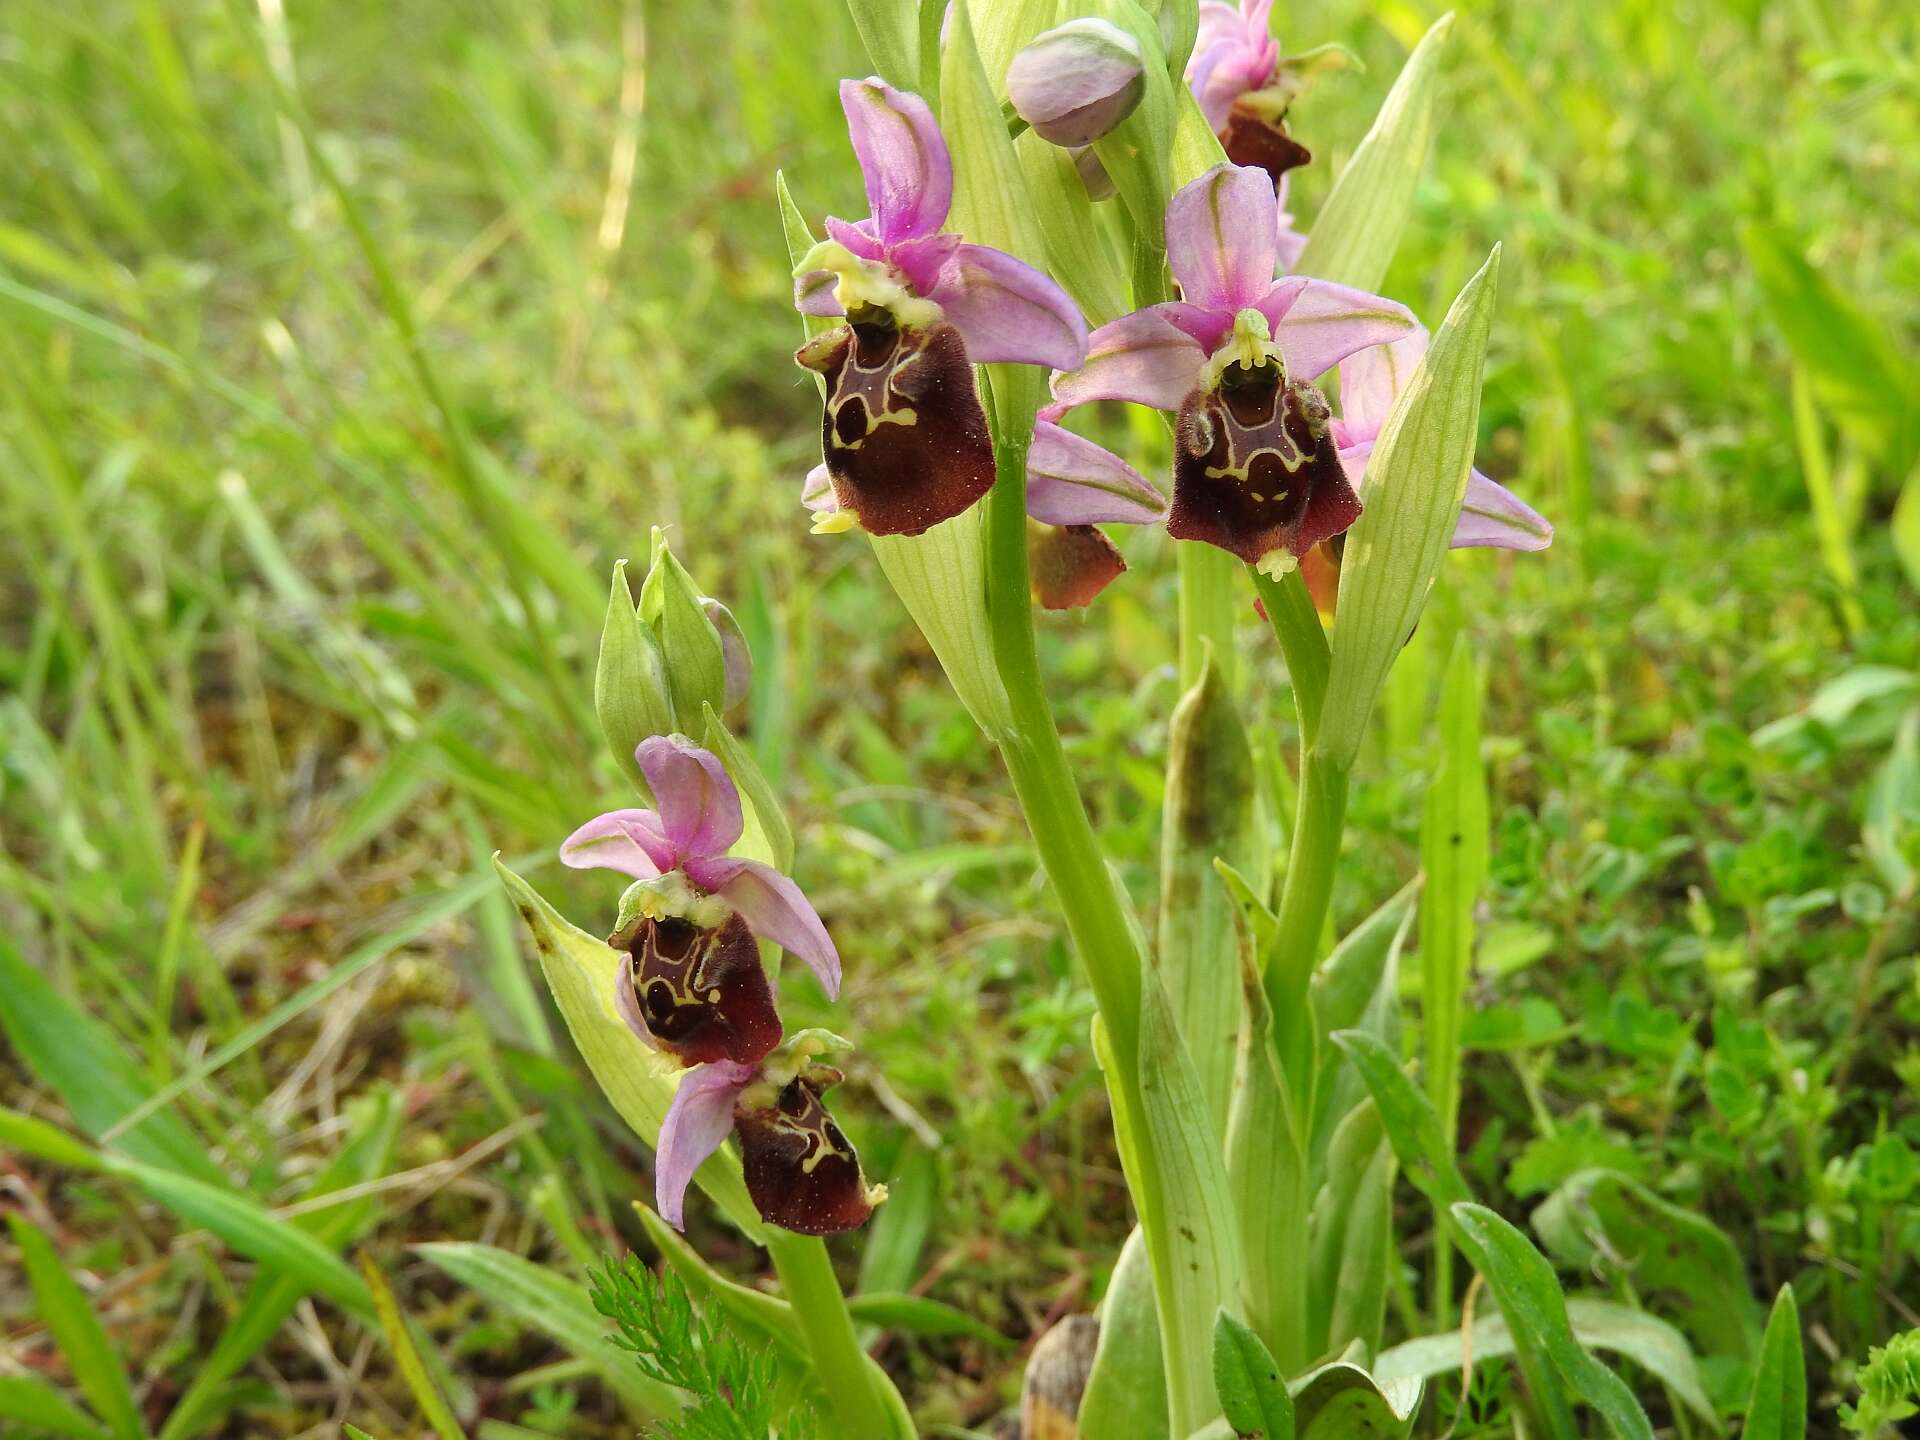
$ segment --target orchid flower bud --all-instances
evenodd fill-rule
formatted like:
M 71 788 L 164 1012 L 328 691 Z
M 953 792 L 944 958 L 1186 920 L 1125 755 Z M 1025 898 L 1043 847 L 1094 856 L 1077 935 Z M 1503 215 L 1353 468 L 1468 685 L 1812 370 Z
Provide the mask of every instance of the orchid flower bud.
M 703 611 L 719 636 L 724 663 L 724 701 L 722 711 L 731 711 L 746 700 L 751 690 L 752 674 L 752 657 L 744 632 L 729 608 L 722 602 L 711 597 L 703 597 L 701 603 Z
M 652 534 L 652 564 L 641 589 L 639 612 L 658 639 L 674 713 L 680 727 L 695 728 L 705 704 L 720 712 L 726 704 L 728 667 L 721 637 L 705 608 L 706 601 L 685 569 L 672 554 L 658 526 Z
M 1079 18 L 1042 33 L 1016 54 L 1007 73 L 1008 94 L 1015 110 L 1038 135 L 1054 144 L 1069 148 L 1086 146 L 1108 134 L 1134 111 L 1146 91 L 1141 47 L 1135 38 L 1104 19 Z

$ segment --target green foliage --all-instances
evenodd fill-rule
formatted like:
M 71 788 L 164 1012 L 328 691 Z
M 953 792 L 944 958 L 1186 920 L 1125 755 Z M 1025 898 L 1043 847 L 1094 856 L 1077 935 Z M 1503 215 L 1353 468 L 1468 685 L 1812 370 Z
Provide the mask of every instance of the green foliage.
M 1223 1309 L 1216 1314 L 1213 1335 L 1213 1366 L 1216 1389 L 1226 1419 L 1236 1435 L 1251 1440 L 1294 1440 L 1294 1408 L 1282 1371 L 1255 1333 Z
M 1840 1419 L 1850 1432 L 1871 1438 L 1889 1433 L 1897 1422 L 1920 1413 L 1920 1328 L 1894 1335 L 1886 1345 L 1871 1348 L 1866 1363 L 1856 1372 L 1855 1381 L 1860 1393 L 1857 1403 L 1841 1406 Z
M 592 1304 L 617 1330 L 613 1343 L 630 1354 L 634 1365 L 648 1381 L 683 1391 L 691 1398 L 681 1414 L 658 1422 L 657 1431 L 666 1440 L 806 1440 L 819 1434 L 811 1415 L 781 1400 L 777 1390 L 778 1369 L 773 1354 L 762 1346 L 744 1344 L 709 1314 L 696 1310 L 685 1286 L 672 1271 L 656 1276 L 630 1254 L 620 1263 L 610 1262 L 590 1274 Z
M 1807 1389 L 1798 1308 L 1791 1285 L 1783 1286 L 1774 1303 L 1761 1344 L 1753 1387 L 1746 1404 L 1743 1436 L 1750 1440 L 1804 1440 L 1807 1417 Z

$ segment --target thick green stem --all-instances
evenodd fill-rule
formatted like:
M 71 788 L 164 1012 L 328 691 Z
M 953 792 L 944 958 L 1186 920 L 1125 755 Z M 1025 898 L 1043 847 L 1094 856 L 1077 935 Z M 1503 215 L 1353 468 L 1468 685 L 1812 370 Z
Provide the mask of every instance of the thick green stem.
M 1198 681 L 1203 655 L 1210 647 L 1213 663 L 1231 694 L 1235 682 L 1237 665 L 1232 638 L 1234 623 L 1234 587 L 1239 564 L 1231 554 L 1208 545 L 1193 543 L 1178 546 L 1180 686 L 1183 692 Z
M 803 1335 L 818 1378 L 834 1414 L 838 1432 L 852 1440 L 911 1440 L 914 1431 L 897 1394 L 888 1398 L 881 1393 L 882 1378 L 877 1377 L 860 1344 L 825 1245 L 821 1239 L 769 1229 L 767 1247 L 786 1297 L 803 1322 Z
M 1009 700 L 1013 726 L 998 741 L 1034 841 L 1087 972 L 1128 1094 L 1135 1092 L 1143 954 L 1096 839 L 1067 760 L 1040 673 L 1033 629 L 1026 538 L 1025 475 L 1032 425 L 1018 421 L 1025 406 L 1005 395 L 1004 371 L 995 366 L 997 483 L 989 501 L 988 600 L 995 656 Z
M 1328 912 L 1343 830 L 1348 776 L 1317 748 L 1320 717 L 1330 674 L 1330 653 L 1325 631 L 1303 579 L 1297 570 L 1279 580 L 1254 572 L 1256 586 L 1288 665 L 1301 730 L 1301 767 L 1296 815 L 1274 949 L 1268 960 L 1264 982 L 1275 1019 L 1276 1044 L 1297 1105 L 1310 1108 L 1313 1037 L 1308 1012 L 1308 990 Z

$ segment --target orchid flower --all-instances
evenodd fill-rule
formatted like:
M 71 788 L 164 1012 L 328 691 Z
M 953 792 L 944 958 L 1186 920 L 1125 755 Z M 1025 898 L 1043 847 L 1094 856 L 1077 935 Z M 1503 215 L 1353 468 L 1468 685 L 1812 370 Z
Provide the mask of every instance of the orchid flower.
M 684 1229 L 684 1196 L 695 1171 L 733 1133 L 740 1140 L 746 1189 L 764 1220 L 809 1236 L 838 1233 L 862 1225 L 885 1196 L 885 1186 L 867 1186 L 854 1148 L 826 1110 L 820 1095 L 842 1077 L 832 1067 L 809 1063 L 803 1054 L 798 1065 L 746 1065 L 720 1059 L 685 1072 L 660 1129 L 656 1153 L 656 1208 L 675 1229 Z
M 1331 425 L 1341 462 L 1355 490 L 1363 490 L 1368 460 L 1378 436 L 1403 389 L 1427 351 L 1429 336 L 1423 327 L 1388 345 L 1358 352 L 1342 361 L 1339 368 L 1341 413 Z M 1553 526 L 1512 492 L 1476 469 L 1471 471 L 1461 512 L 1450 548 L 1500 548 L 1531 551 L 1545 550 L 1552 542 Z
M 871 79 L 842 82 L 840 94 L 872 213 L 863 221 L 826 220 L 827 235 L 796 266 L 795 303 L 808 316 L 845 316 L 845 323 L 815 337 L 795 355 L 798 362 L 826 378 L 823 455 L 838 505 L 871 534 L 917 534 L 965 510 L 990 490 L 996 473 L 991 438 L 971 366 L 976 363 L 1027 363 L 1072 370 L 1086 358 L 1086 323 L 1064 291 L 1045 274 L 1009 255 L 942 230 L 952 197 L 953 171 L 945 142 L 924 100 Z
M 1211 129 L 1218 135 L 1231 163 L 1263 169 L 1277 187 L 1288 170 L 1310 163 L 1311 153 L 1286 133 L 1283 116 L 1294 95 L 1291 88 L 1276 83 L 1280 70 L 1280 48 L 1270 32 L 1271 0 L 1242 0 L 1238 8 L 1222 0 L 1205 0 L 1200 4 L 1195 46 L 1186 70 L 1187 81 Z
M 1119 456 L 1049 420 L 1037 421 L 1028 457 L 1026 502 L 1029 519 L 1029 568 L 1036 598 L 1044 608 L 1057 610 L 1085 606 L 1128 567 L 1119 551 L 1095 526 L 1104 523 L 1151 524 L 1165 516 L 1166 500 L 1157 489 Z M 816 533 L 846 528 L 828 471 L 823 464 L 810 471 L 802 485 L 801 502 L 813 514 Z
M 739 796 L 720 759 L 682 736 L 653 736 L 636 747 L 636 759 L 659 809 L 621 809 L 598 816 L 575 831 L 562 845 L 559 858 L 571 868 L 611 868 L 636 879 L 622 900 L 620 922 L 610 943 L 628 952 L 616 985 L 616 1010 L 643 1041 L 689 1065 L 721 1060 L 750 1064 L 763 1058 L 780 1040 L 781 1028 L 753 935 L 778 943 L 809 965 L 831 998 L 838 995 L 841 969 L 837 952 L 818 915 L 792 880 L 764 864 L 726 854 L 743 833 Z
M 1274 278 L 1280 241 L 1272 186 L 1261 170 L 1221 164 L 1182 188 L 1167 206 L 1165 248 L 1184 298 L 1135 311 L 1095 330 L 1083 369 L 1054 376 L 1052 420 L 1063 410 L 1099 399 L 1120 399 L 1177 413 L 1173 501 L 1166 520 L 1171 536 L 1214 544 L 1272 573 L 1289 570 L 1312 545 L 1344 531 L 1360 514 L 1360 503 L 1339 460 L 1328 403 L 1310 382 L 1354 353 L 1404 337 L 1418 324 L 1404 305 L 1345 286 L 1303 277 Z

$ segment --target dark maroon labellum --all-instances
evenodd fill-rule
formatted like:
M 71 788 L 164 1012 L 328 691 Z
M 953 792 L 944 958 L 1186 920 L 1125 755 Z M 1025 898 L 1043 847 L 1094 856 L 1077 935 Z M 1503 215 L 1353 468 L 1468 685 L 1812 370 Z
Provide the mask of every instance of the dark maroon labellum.
M 736 1131 L 742 1148 L 744 1178 L 752 1200 L 766 1222 L 800 1234 L 825 1235 L 857 1228 L 870 1217 L 874 1205 L 853 1147 L 825 1109 L 819 1093 L 839 1078 L 837 1073 L 819 1066 L 784 1086 L 772 1106 L 751 1106 L 744 1101 L 735 1110 Z
M 1118 550 L 1100 530 L 1092 525 L 1055 526 L 1029 520 L 1028 531 L 1031 582 L 1036 598 L 1044 609 L 1057 610 L 1083 607 L 1089 603 L 1114 579 L 1126 571 L 1126 563 Z
M 1251 565 L 1282 547 L 1299 558 L 1313 545 L 1345 531 L 1361 515 L 1361 503 L 1344 474 L 1329 427 L 1330 412 L 1322 394 L 1310 385 L 1288 381 L 1278 364 L 1254 369 L 1230 365 L 1215 390 L 1192 392 L 1183 404 L 1176 428 L 1174 492 L 1166 526 L 1175 538 L 1201 541 L 1229 550 Z
M 1311 153 L 1287 133 L 1282 115 L 1275 114 L 1243 97 L 1230 108 L 1226 126 L 1220 136 L 1227 158 L 1235 165 L 1264 169 L 1276 185 L 1288 170 L 1304 166 L 1311 161 Z
M 754 937 L 739 915 L 731 913 L 723 924 L 707 930 L 680 919 L 643 920 L 632 941 L 617 1000 L 630 1026 L 636 1015 L 644 1024 L 644 1037 L 688 1066 L 721 1060 L 753 1065 L 769 1054 L 782 1038 L 782 1027 Z
M 923 330 L 903 329 L 887 318 L 863 318 L 820 336 L 796 353 L 797 362 L 826 376 L 827 392 L 823 424 L 823 456 L 840 507 L 856 515 L 862 528 L 875 535 L 913 535 L 958 515 L 986 494 L 996 478 L 991 437 L 965 346 L 957 330 L 942 322 Z

